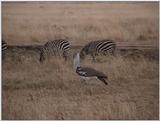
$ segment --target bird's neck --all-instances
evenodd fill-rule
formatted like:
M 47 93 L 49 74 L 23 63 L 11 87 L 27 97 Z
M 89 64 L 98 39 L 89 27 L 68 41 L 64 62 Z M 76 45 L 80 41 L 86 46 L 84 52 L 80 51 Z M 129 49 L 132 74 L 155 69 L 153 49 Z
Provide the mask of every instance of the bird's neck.
M 76 68 L 76 72 L 82 68 L 79 66 Z
M 76 70 L 81 68 L 79 65 L 76 69 Z

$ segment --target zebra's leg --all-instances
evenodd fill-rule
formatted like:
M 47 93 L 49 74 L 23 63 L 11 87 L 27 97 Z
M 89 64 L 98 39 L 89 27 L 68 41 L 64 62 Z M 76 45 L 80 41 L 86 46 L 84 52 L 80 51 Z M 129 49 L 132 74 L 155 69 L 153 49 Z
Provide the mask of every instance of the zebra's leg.
M 63 57 L 65 60 L 66 62 L 68 59 L 68 53 L 67 52 L 63 52 Z
M 91 54 L 91 56 L 93 60 L 94 63 L 96 60 L 94 54 Z
M 40 63 L 44 63 L 45 59 L 43 56 L 40 56 Z
M 5 60 L 5 51 L 3 51 L 2 54 L 2 60 Z
M 42 63 L 45 61 L 45 56 L 44 52 L 41 52 L 40 55 L 40 60 L 39 58 L 41 64 Z
M 69 60 L 68 59 L 67 56 L 63 54 L 62 56 L 65 61 Z
M 93 59 L 93 62 L 97 62 L 97 58 L 98 54 L 96 53 L 92 53 L 91 55 Z
M 109 50 L 109 51 L 112 56 L 116 56 L 115 50 L 116 48 L 114 45 L 114 47 Z

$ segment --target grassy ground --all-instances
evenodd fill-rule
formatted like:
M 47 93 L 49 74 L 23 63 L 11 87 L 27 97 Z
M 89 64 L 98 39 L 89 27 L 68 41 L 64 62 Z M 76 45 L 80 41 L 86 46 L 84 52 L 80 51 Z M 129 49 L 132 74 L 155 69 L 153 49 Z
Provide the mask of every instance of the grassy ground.
M 2 64 L 2 119 L 158 119 L 159 113 L 159 72 L 158 68 L 159 66 L 157 52 L 148 50 L 144 52 L 147 57 L 144 57 L 141 50 L 133 54 L 129 51 L 125 51 L 130 55 L 128 56 L 123 54 L 107 59 L 103 57 L 99 58 L 103 63 L 98 63 L 92 62 L 90 57 L 81 63 L 84 66 L 94 67 L 96 69 L 104 72 L 108 77 L 108 86 L 95 79 L 88 80 L 85 84 L 76 74 L 72 68 L 72 58 L 66 62 L 60 59 L 54 59 L 44 64 L 40 64 L 38 60 L 39 56 L 38 50 L 35 51 L 31 49 L 17 48 L 14 47 L 7 50 L 6 57 Z M 49 39 L 55 39 L 64 38 L 69 40 L 72 45 L 80 45 L 82 46 L 88 42 L 99 39 L 113 39 L 117 45 L 141 45 L 158 46 L 159 33 L 158 28 L 158 2 L 145 3 L 129 2 L 131 3 L 119 2 L 83 3 L 67 3 L 63 4 L 58 2 L 32 2 L 10 3 L 2 2 L 2 38 L 6 40 L 9 45 L 42 45 Z M 77 49 L 72 52 L 78 51 Z
M 158 31 L 158 21 L 159 23 L 158 14 L 158 2 L 142 3 L 111 2 L 104 2 L 100 3 L 92 2 L 87 2 L 85 3 L 81 2 L 78 4 L 69 2 L 64 4 L 59 2 L 40 2 L 10 3 L 2 2 L 2 36 L 9 44 L 20 45 L 30 45 L 34 44 L 39 45 L 43 44 L 49 39 L 54 39 L 65 38 L 69 40 L 73 45 L 83 45 L 90 41 L 101 39 L 112 39 L 118 42 L 133 44 L 152 45 L 157 45 L 159 32 Z
M 136 59 L 128 58 L 119 55 L 115 57 L 109 59 L 105 62 L 101 63 L 94 63 L 88 60 L 89 58 L 82 62 L 82 66 L 87 66 L 96 68 L 98 70 L 102 71 L 107 75 L 109 79 L 107 81 L 109 85 L 107 86 L 101 82 L 95 79 L 88 80 L 85 84 L 80 77 L 78 77 L 72 68 L 72 62 L 70 61 L 65 62 L 60 59 L 55 59 L 41 65 L 36 61 L 30 58 L 25 57 L 25 59 L 21 54 L 21 59 L 19 59 L 9 56 L 3 64 L 2 73 L 3 75 L 2 80 L 2 89 L 3 87 L 2 96 L 2 118 L 5 119 L 158 119 L 158 88 L 159 90 L 158 82 L 159 84 L 158 78 L 159 74 L 158 69 L 158 61 L 145 58 L 143 56 Z

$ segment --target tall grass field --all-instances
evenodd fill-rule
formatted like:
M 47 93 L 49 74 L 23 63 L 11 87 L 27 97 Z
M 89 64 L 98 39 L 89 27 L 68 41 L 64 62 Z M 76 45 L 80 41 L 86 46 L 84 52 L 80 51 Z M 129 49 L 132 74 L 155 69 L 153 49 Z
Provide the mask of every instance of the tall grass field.
M 2 60 L 2 120 L 60 120 L 116 120 L 145 120 L 150 119 L 155 120 L 159 120 L 159 44 L 159 7 L 158 2 L 2 2 L 2 38 L 6 41 L 9 46 L 4 60 Z M 81 67 L 90 67 L 102 72 L 108 76 L 108 86 L 96 79 L 90 79 L 85 81 L 77 75 L 73 67 L 73 53 L 79 52 L 82 47 L 89 42 L 104 39 L 109 39 L 114 40 L 117 46 L 116 55 L 109 57 L 97 57 L 99 61 L 93 61 L 91 57 L 87 56 L 85 60 L 81 61 Z M 41 46 L 49 40 L 54 40 L 56 39 L 67 39 L 75 48 L 71 49 L 70 59 L 66 61 L 61 58 L 54 57 L 41 64 L 39 61 L 39 53 L 38 49 L 24 49 L 25 46 L 35 47 Z M 126 47 L 135 45 L 140 48 L 135 52 L 135 47 L 130 51 Z M 141 46 L 152 47 L 147 49 L 141 48 Z M 125 48 L 125 54 L 120 52 Z M 117 48 L 124 46 L 121 50 Z

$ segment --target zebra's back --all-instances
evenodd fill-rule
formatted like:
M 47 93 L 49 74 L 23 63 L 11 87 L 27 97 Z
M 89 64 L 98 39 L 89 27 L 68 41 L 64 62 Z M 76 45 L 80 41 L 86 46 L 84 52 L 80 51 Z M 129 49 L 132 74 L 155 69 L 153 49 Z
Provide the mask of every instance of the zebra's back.
M 113 54 L 114 50 L 115 50 L 116 44 L 111 40 L 104 40 L 100 41 L 96 41 L 96 44 L 95 45 L 93 44 L 90 45 L 94 47 L 91 47 L 96 50 L 93 50 L 97 53 L 104 54 Z
M 85 46 L 83 48 L 80 53 L 82 58 L 84 58 L 83 56 L 87 55 L 91 55 L 93 58 L 97 55 L 110 55 L 114 54 L 114 53 L 116 46 L 115 42 L 112 40 L 101 40 L 99 41 L 93 41 L 89 43 Z
M 61 39 L 59 40 L 48 41 L 46 44 L 45 43 L 41 50 L 40 59 L 41 62 L 45 60 L 47 57 L 54 56 L 61 56 L 65 58 L 66 60 L 70 49 L 70 45 L 69 41 Z

